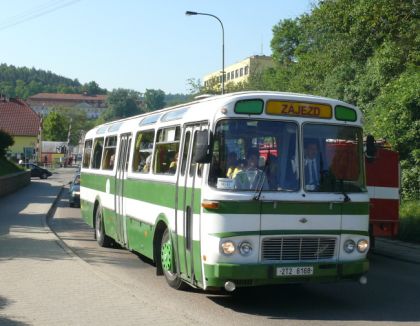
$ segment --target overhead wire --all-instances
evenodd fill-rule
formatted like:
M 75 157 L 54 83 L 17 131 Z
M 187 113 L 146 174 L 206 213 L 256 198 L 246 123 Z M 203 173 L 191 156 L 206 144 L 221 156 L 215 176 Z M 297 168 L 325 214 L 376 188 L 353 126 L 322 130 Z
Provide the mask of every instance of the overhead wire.
M 45 3 L 31 8 L 13 16 L 9 17 L 2 21 L 0 19 L 0 31 L 1 31 L 14 26 L 37 18 L 58 10 L 71 5 L 82 0 L 51 0 Z

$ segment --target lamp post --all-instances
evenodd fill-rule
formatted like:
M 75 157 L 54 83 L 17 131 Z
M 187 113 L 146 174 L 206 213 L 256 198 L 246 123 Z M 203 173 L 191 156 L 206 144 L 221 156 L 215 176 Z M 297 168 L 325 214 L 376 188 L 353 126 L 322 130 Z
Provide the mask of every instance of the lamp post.
M 214 18 L 218 20 L 221 26 L 222 30 L 222 92 L 220 93 L 224 94 L 224 83 L 225 79 L 224 62 L 224 27 L 222 21 L 216 16 L 211 14 L 198 12 L 191 11 L 187 11 L 184 13 L 188 16 L 196 15 L 200 15 L 209 16 Z

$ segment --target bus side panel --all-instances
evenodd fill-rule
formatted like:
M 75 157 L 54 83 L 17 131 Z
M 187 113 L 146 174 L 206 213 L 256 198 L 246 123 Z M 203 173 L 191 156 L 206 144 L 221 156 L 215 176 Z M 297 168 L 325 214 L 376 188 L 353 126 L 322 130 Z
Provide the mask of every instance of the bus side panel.
M 179 187 L 178 204 L 178 225 L 177 229 L 178 235 L 177 239 L 178 245 L 179 264 L 182 276 L 185 280 L 191 283 L 195 281 L 200 284 L 202 284 L 201 244 L 200 239 L 200 217 L 201 191 L 195 188 L 193 196 L 193 190 L 190 188 L 185 189 L 184 187 Z M 188 203 L 190 203 L 192 199 L 194 200 L 192 216 L 192 226 L 193 228 L 190 232 L 192 250 L 188 249 L 187 248 L 186 230 L 184 222 L 184 211 L 182 210 L 184 203 L 183 195 L 185 191 L 185 198 Z M 194 274 L 194 280 L 191 280 L 190 272 L 193 268 Z
M 149 259 L 153 259 L 153 238 L 155 227 L 152 225 L 143 221 L 141 221 L 131 217 L 128 217 L 126 222 L 127 224 L 127 229 L 128 245 L 130 249 L 139 253 L 149 258 Z

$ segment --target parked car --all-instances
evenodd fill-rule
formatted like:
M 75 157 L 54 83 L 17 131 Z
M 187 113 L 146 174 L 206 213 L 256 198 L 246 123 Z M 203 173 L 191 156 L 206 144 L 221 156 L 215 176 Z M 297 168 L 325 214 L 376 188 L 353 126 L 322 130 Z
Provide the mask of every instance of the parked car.
M 69 192 L 69 206 L 72 207 L 80 207 L 80 174 L 76 174 L 73 180 L 70 185 Z
M 52 175 L 52 173 L 46 169 L 43 168 L 38 166 L 38 165 L 31 163 L 22 163 L 24 164 L 20 164 L 27 169 L 30 169 L 31 173 L 31 177 L 38 177 L 41 179 L 46 179 Z

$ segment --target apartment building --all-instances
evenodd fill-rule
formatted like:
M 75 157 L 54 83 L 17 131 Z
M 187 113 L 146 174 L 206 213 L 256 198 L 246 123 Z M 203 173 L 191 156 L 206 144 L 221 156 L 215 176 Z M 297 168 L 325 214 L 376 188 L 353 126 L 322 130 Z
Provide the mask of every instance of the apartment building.
M 225 85 L 229 83 L 237 84 L 241 82 L 246 82 L 252 75 L 260 72 L 267 68 L 275 66 L 271 56 L 259 55 L 254 55 L 234 64 L 225 67 Z M 204 86 L 212 88 L 221 88 L 222 77 L 221 70 L 218 70 L 207 75 L 203 77 Z
M 88 119 L 94 119 L 98 118 L 102 111 L 106 109 L 106 101 L 107 95 L 98 95 L 76 94 L 48 93 L 39 93 L 28 98 L 27 102 L 35 112 L 42 116 L 46 116 L 54 107 L 73 108 L 85 111 Z

